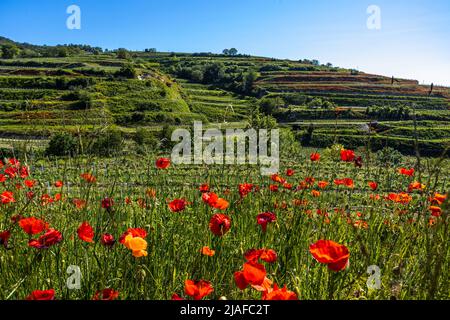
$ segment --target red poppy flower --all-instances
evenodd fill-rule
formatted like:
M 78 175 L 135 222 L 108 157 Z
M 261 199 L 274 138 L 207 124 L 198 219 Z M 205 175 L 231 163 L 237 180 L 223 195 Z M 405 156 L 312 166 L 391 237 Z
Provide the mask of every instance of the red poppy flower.
M 253 249 L 249 249 L 244 255 L 245 259 L 248 261 L 256 261 L 257 263 L 258 259 L 260 259 L 268 263 L 272 263 L 276 261 L 277 259 L 277 252 L 271 249 L 258 249 L 260 250 Z
M 355 154 L 353 150 L 348 150 L 342 149 L 340 153 L 341 160 L 345 162 L 350 162 L 354 161 L 355 157 Z
M 41 220 L 34 217 L 29 217 L 31 218 L 26 218 L 22 219 L 19 221 L 19 225 L 26 234 L 33 235 L 38 234 L 48 229 L 48 224 Z
M 44 206 L 45 206 L 49 204 L 54 202 L 54 200 L 51 196 L 47 194 L 43 194 L 41 197 L 41 205 Z
M 94 231 L 92 227 L 86 222 L 83 222 L 80 226 L 77 231 L 78 236 L 81 240 L 92 244 L 94 236 Z
M 400 203 L 405 205 L 412 201 L 412 197 L 408 194 L 403 192 L 401 193 L 390 193 L 387 198 L 387 199 L 397 203 Z
M 26 299 L 27 300 L 54 300 L 55 296 L 55 290 L 53 289 L 49 289 L 51 290 L 46 290 L 40 291 L 42 290 L 36 290 L 31 293 Z
M 81 173 L 81 178 L 85 180 L 86 182 L 91 183 L 95 183 L 96 181 L 96 177 L 93 175 L 89 173 L 83 173 L 82 175 Z
M 273 184 L 269 185 L 269 190 L 272 192 L 277 192 L 279 190 L 278 185 L 271 185 Z
M 244 184 L 239 184 L 238 189 L 239 189 L 239 193 L 242 199 L 243 198 L 246 196 L 253 190 L 254 186 L 253 184 L 247 183 L 242 183 Z
M 204 255 L 209 256 L 211 257 L 215 255 L 215 250 L 210 249 L 208 246 L 203 246 L 201 250 L 201 253 Z
M 8 162 L 11 166 L 17 167 L 21 166 L 20 165 L 19 159 L 18 161 L 16 158 L 10 158 L 9 157 Z
M 102 290 L 96 291 L 96 292 L 93 298 L 93 300 L 102 300 L 106 301 L 109 300 L 113 300 L 117 299 L 119 295 L 119 291 L 109 288 L 107 288 Z
M 7 167 L 4 171 L 5 174 L 9 176 L 10 179 L 15 178 L 17 173 L 18 173 L 18 169 L 13 167 Z
M 59 180 L 57 181 L 56 181 L 54 185 L 56 186 L 54 187 L 61 188 L 63 186 L 63 182 Z
M 272 181 L 282 184 L 283 184 L 287 181 L 279 175 L 277 174 L 273 174 L 271 177 Z
M 199 191 L 203 193 L 208 192 L 210 191 L 210 187 L 209 185 L 205 183 L 206 184 L 202 184 L 199 188 Z
M 445 201 L 448 195 L 444 194 L 435 193 L 433 197 L 428 200 L 432 202 L 433 203 L 435 203 L 439 205 L 442 205 Z
M 121 235 L 119 239 L 119 243 L 124 244 L 125 244 L 125 239 L 127 235 L 131 235 L 134 237 L 139 237 L 143 239 L 147 237 L 147 232 L 145 229 L 139 228 L 129 228 L 128 230 Z
M 83 209 L 86 205 L 86 201 L 84 200 L 75 198 L 75 199 L 72 200 L 72 202 L 78 210 L 79 209 Z
M 46 233 L 38 238 L 37 240 L 33 239 L 29 241 L 28 245 L 35 248 L 42 249 L 46 249 L 62 241 L 62 234 L 58 231 L 54 229 L 48 229 Z
M 227 216 L 223 214 L 216 214 L 211 217 L 209 224 L 209 227 L 212 233 L 216 235 L 217 236 L 222 236 L 228 232 L 230 230 L 231 226 L 231 219 Z
M 286 176 L 290 177 L 294 175 L 295 173 L 296 172 L 292 169 L 287 169 L 286 172 Z
M 415 171 L 415 169 L 413 168 L 409 169 L 401 168 L 398 170 L 399 174 L 408 176 L 412 177 L 414 175 Z
M 234 279 L 237 286 L 240 290 L 243 290 L 247 288 L 249 284 L 244 275 L 243 271 L 238 271 L 234 273 Z
M 101 203 L 101 207 L 104 209 L 109 210 L 107 211 L 111 210 L 111 209 L 114 204 L 114 200 L 110 198 L 106 197 L 107 198 L 102 199 Z
M 169 158 L 160 158 L 156 160 L 156 167 L 159 169 L 166 169 L 170 166 L 171 162 Z
M 3 174 L 0 174 L 0 183 L 2 183 L 6 181 L 7 180 L 7 176 Z
M 20 173 L 20 177 L 23 179 L 27 178 L 29 175 L 28 167 L 25 167 L 25 166 L 21 168 Z
M 330 184 L 326 181 L 320 181 L 318 182 L 318 186 L 320 189 L 324 189 Z
M 212 207 L 216 203 L 218 199 L 218 195 L 213 192 L 209 192 L 207 193 L 203 193 L 202 196 L 202 201 Z
M 263 295 L 262 300 L 298 300 L 297 294 L 295 292 L 287 290 L 286 286 L 281 289 L 278 288 L 277 284 L 275 284 L 273 289 L 270 289 L 264 292 Z
M 11 235 L 10 231 L 7 230 L 7 231 L 0 232 L 0 245 L 3 245 L 7 249 L 8 241 Z
M 266 232 L 267 226 L 267 224 L 272 222 L 276 221 L 276 216 L 274 213 L 270 212 L 264 212 L 266 213 L 261 213 L 257 215 L 257 222 L 260 226 L 261 225 L 263 233 L 264 232 Z
M 320 240 L 313 244 L 309 246 L 309 250 L 315 259 L 319 262 L 327 265 L 329 269 L 337 272 L 343 270 L 347 267 L 349 259 L 349 251 L 347 247 L 339 244 L 330 240 Z
M 431 211 L 431 215 L 435 217 L 440 217 L 442 213 L 442 209 L 440 207 L 436 206 L 430 206 L 429 210 Z
M 312 190 L 311 193 L 312 196 L 318 198 L 316 197 L 320 197 L 321 194 L 320 191 L 314 190 Z
M 310 160 L 313 162 L 315 162 L 319 161 L 321 156 L 320 155 L 319 153 L 312 153 L 310 156 Z
M 176 301 L 177 301 L 186 300 L 178 295 L 179 294 L 174 293 L 171 298 L 171 300 Z
M 116 240 L 115 240 L 113 235 L 106 233 L 107 234 L 103 234 L 101 238 L 101 243 L 106 246 L 109 247 L 111 247 L 115 244 Z
M 245 263 L 244 263 L 242 272 L 244 277 L 247 282 L 248 283 L 252 285 L 260 285 L 263 283 L 266 276 L 266 271 L 264 265 L 254 261 L 250 261 Z
M 343 179 L 335 179 L 334 182 L 337 185 L 344 185 L 350 188 L 354 188 L 354 181 L 350 178 L 345 178 Z
M 186 208 L 187 202 L 185 199 L 175 199 L 168 204 L 169 208 L 172 212 L 180 212 L 184 210 Z
M 283 188 L 289 190 L 291 190 L 293 188 L 292 184 L 286 182 L 286 183 L 283 184 Z
M 208 193 L 204 193 L 202 194 L 202 198 L 203 202 L 207 203 L 209 206 L 220 210 L 225 210 L 228 208 L 229 204 L 227 200 L 218 197 L 217 194 L 213 193 L 214 192 L 210 192 Z
M 415 190 L 419 190 L 421 191 L 425 189 L 426 187 L 425 185 L 420 183 L 420 182 L 415 181 L 415 182 L 410 183 L 408 187 L 408 192 L 410 192 L 410 193 L 414 191 Z
M 29 188 L 33 188 L 36 182 L 35 180 L 25 180 L 24 182 L 25 186 Z
M 196 281 L 190 280 L 186 280 L 185 283 L 185 294 L 192 297 L 196 300 L 200 300 L 212 293 L 214 290 L 210 282 L 204 280 Z
M 229 206 L 229 202 L 226 200 L 222 198 L 219 198 L 216 202 L 213 207 L 219 210 L 226 210 Z
M 13 192 L 8 191 L 4 191 L 1 195 L 0 193 L 0 199 L 2 204 L 6 204 L 16 202 L 13 195 Z
M 370 181 L 372 182 L 368 182 L 368 186 L 374 191 L 377 190 L 378 186 L 378 183 L 376 182 Z

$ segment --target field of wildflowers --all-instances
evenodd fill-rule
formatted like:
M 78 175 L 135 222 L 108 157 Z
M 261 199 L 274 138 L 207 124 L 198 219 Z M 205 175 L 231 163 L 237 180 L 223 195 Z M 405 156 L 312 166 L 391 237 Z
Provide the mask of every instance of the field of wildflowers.
M 0 164 L 0 299 L 56 299 L 60 300 L 121 299 L 151 300 L 170 299 L 301 299 L 450 299 L 449 215 L 447 197 L 449 171 L 447 160 L 434 160 L 420 166 L 410 157 L 399 167 L 384 167 L 371 164 L 370 160 L 351 150 L 341 150 L 332 159 L 322 157 L 320 149 L 283 162 L 279 174 L 264 177 L 255 166 L 202 166 L 173 165 L 168 158 L 156 156 L 102 159 L 85 157 L 62 159 L 3 159 Z

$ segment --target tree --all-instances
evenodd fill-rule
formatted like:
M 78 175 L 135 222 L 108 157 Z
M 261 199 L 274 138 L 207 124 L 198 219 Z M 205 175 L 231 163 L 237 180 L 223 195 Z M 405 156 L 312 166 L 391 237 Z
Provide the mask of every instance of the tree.
M 77 146 L 77 142 L 75 138 L 71 134 L 62 132 L 64 133 L 58 133 L 53 136 L 50 141 L 45 151 L 46 155 L 53 156 L 70 156 L 75 154 Z
M 254 71 L 250 71 L 244 75 L 243 80 L 242 86 L 243 88 L 243 92 L 248 94 L 252 92 L 253 86 L 258 76 L 258 74 Z
M 193 69 L 191 73 L 191 80 L 195 82 L 201 83 L 203 80 L 203 74 L 202 70 L 198 69 Z
M 238 51 L 236 48 L 232 48 L 230 49 L 229 50 L 229 55 L 233 56 L 237 55 Z
M 62 46 L 57 48 L 57 53 L 55 54 L 59 57 L 67 57 L 69 54 L 69 52 L 67 48 Z
M 279 97 L 270 97 L 268 98 L 263 98 L 260 102 L 260 109 L 264 114 L 269 115 L 271 114 L 279 108 L 284 106 L 284 100 Z
M 2 57 L 2 58 L 7 59 L 12 59 L 20 53 L 20 49 L 16 46 L 12 44 L 5 44 L 1 47 Z
M 213 83 L 220 82 L 220 81 L 224 76 L 224 68 L 223 64 L 216 62 L 215 63 L 211 63 L 205 66 L 205 68 L 203 74 L 203 82 L 206 83 Z
M 225 55 L 232 56 L 233 56 L 237 55 L 238 51 L 236 48 L 232 48 L 230 49 L 224 49 L 222 53 Z

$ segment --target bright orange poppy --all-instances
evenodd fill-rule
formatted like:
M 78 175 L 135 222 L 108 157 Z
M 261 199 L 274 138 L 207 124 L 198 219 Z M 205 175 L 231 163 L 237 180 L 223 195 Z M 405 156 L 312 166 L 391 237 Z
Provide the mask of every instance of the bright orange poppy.
M 196 281 L 190 280 L 186 280 L 185 283 L 185 294 L 192 297 L 196 300 L 200 300 L 212 293 L 214 290 L 210 282 L 204 280 Z
M 349 259 L 350 254 L 348 248 L 345 246 L 337 243 L 330 240 L 320 240 L 310 246 L 309 250 L 313 257 L 319 262 L 327 265 L 329 269 L 337 272 L 343 270 L 347 267 Z

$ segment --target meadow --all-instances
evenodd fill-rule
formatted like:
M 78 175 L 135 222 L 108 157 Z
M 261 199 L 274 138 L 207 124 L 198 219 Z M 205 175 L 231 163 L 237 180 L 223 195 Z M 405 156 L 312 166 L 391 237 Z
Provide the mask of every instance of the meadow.
M 337 149 L 304 149 L 283 159 L 279 175 L 261 176 L 257 166 L 239 165 L 174 165 L 160 155 L 120 156 L 113 158 L 78 157 L 62 158 L 4 159 L 0 166 L 0 273 L 0 299 L 152 299 L 301 299 L 450 299 L 449 207 L 445 196 L 450 184 L 448 159 L 422 159 L 419 167 L 416 158 L 404 157 L 395 165 L 383 164 L 359 150 L 355 152 Z M 76 277 L 77 269 L 82 276 L 78 283 Z
M 447 196 L 450 184 L 450 89 L 435 85 L 423 85 L 414 80 L 370 74 L 305 59 L 295 61 L 245 55 L 226 49 L 223 54 L 117 50 L 109 51 L 84 45 L 42 46 L 19 43 L 0 37 L 2 56 L 0 60 L 0 286 L 0 300 L 25 299 L 124 299 L 301 299 L 450 299 L 449 206 Z M 257 165 L 175 165 L 170 163 L 171 133 L 177 128 L 191 128 L 193 121 L 201 121 L 204 128 L 280 129 L 281 170 L 274 176 L 262 176 Z

